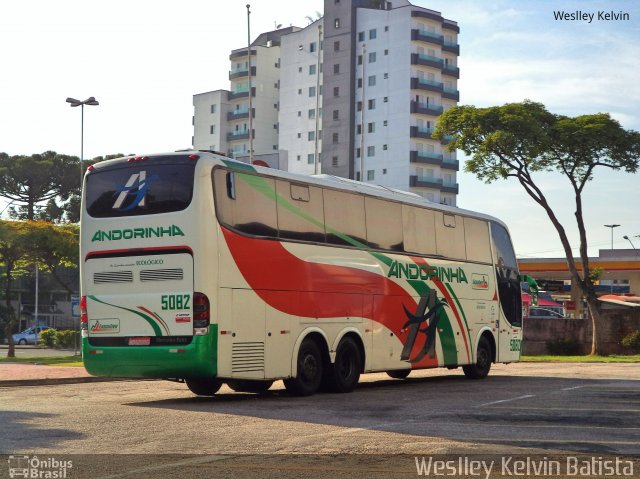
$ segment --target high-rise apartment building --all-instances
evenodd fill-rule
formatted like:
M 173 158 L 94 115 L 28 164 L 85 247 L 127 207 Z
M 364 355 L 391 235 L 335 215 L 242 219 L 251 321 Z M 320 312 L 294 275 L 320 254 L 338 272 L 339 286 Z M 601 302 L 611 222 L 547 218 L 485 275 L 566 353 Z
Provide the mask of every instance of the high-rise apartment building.
M 413 5 L 405 0 L 389 2 L 373 0 L 325 0 L 323 18 L 302 29 L 293 27 L 261 35 L 252 45 L 253 86 L 255 92 L 254 153 L 263 154 L 279 149 L 288 152 L 288 170 L 311 174 L 320 172 L 415 192 L 432 201 L 455 205 L 458 188 L 456 177 L 459 166 L 455 152 L 446 152 L 446 144 L 431 137 L 440 113 L 458 102 L 458 25 L 435 11 Z M 247 68 L 246 48 L 232 51 L 231 91 L 227 106 L 221 105 L 230 119 L 226 125 L 226 150 L 241 156 L 248 151 L 246 121 L 248 114 L 248 78 L 232 75 Z M 200 142 L 200 136 L 209 130 L 199 126 L 199 108 L 207 111 L 207 104 L 197 106 L 201 95 L 196 95 L 193 102 L 196 107 L 194 146 L 216 144 L 209 141 Z M 245 91 L 245 97 L 235 97 Z

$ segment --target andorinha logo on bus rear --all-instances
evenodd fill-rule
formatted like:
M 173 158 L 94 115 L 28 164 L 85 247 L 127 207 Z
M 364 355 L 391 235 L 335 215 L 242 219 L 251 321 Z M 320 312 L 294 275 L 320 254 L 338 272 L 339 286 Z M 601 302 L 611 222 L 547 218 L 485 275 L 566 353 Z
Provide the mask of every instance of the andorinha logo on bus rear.
M 487 290 L 489 286 L 488 280 L 488 276 L 485 274 L 479 274 L 473 273 L 472 276 L 472 288 L 478 290 Z
M 97 334 L 104 333 L 119 333 L 119 319 L 103 319 L 101 320 L 90 320 L 89 326 L 89 330 L 93 333 Z
M 97 230 L 92 237 L 92 242 L 101 241 L 113 241 L 133 239 L 143 239 L 181 236 L 185 236 L 182 230 L 176 225 L 169 225 L 171 226 L 146 227 L 126 229 L 115 229 L 106 231 L 102 230 Z
M 434 278 L 444 281 L 450 282 L 454 281 L 458 283 L 469 283 L 463 269 L 459 267 L 455 268 L 437 266 L 433 266 L 411 263 L 402 263 L 398 261 L 393 261 L 391 265 L 387 276 L 400 279 L 404 278 L 413 280 L 420 279 L 425 281 Z

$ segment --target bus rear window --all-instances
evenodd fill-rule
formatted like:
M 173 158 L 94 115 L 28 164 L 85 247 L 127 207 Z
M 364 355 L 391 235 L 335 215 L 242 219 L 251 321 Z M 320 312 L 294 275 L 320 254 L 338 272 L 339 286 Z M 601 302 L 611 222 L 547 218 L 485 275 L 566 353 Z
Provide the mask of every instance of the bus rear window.
M 98 169 L 87 176 L 86 181 L 86 207 L 89 215 L 97 218 L 112 217 L 136 216 L 172 212 L 183 210 L 190 204 L 193 192 L 194 172 L 195 165 L 191 163 L 172 164 L 168 163 L 155 164 L 145 162 L 140 164 Z

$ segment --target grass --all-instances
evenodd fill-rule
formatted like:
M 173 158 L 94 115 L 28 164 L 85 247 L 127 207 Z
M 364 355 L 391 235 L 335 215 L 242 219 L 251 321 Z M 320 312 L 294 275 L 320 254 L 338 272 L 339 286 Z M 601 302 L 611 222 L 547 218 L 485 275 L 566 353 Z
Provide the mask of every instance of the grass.
M 16 357 L 14 358 L 0 357 L 0 363 L 6 362 L 17 363 L 23 363 L 43 365 L 62 366 L 83 367 L 82 359 L 78 356 L 68 355 L 70 356 L 35 357 Z
M 582 363 L 592 363 L 596 362 L 607 363 L 640 363 L 640 355 L 621 355 L 599 356 L 558 356 L 545 355 L 541 356 L 522 356 L 520 361 L 527 362 L 559 362 Z

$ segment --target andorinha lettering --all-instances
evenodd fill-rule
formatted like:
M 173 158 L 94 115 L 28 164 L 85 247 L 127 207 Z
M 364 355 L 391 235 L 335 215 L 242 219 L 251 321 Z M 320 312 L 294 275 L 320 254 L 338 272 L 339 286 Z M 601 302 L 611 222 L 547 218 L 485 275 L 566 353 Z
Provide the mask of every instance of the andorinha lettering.
M 117 229 L 105 231 L 101 230 L 97 230 L 94 234 L 91 241 L 93 242 L 100 241 L 116 241 L 124 239 L 135 239 L 139 238 L 143 239 L 147 238 L 173 236 L 185 236 L 181 229 L 175 225 L 171 225 L 165 227 L 161 226 L 157 227 L 150 227 L 126 229 Z
M 395 277 L 399 279 L 405 278 L 408 279 L 416 279 L 427 280 L 432 278 L 436 278 L 442 281 L 462 283 L 469 283 L 463 269 L 459 267 L 457 268 L 436 266 L 420 265 L 413 263 L 402 263 L 398 261 L 393 261 L 389 270 L 388 277 Z

